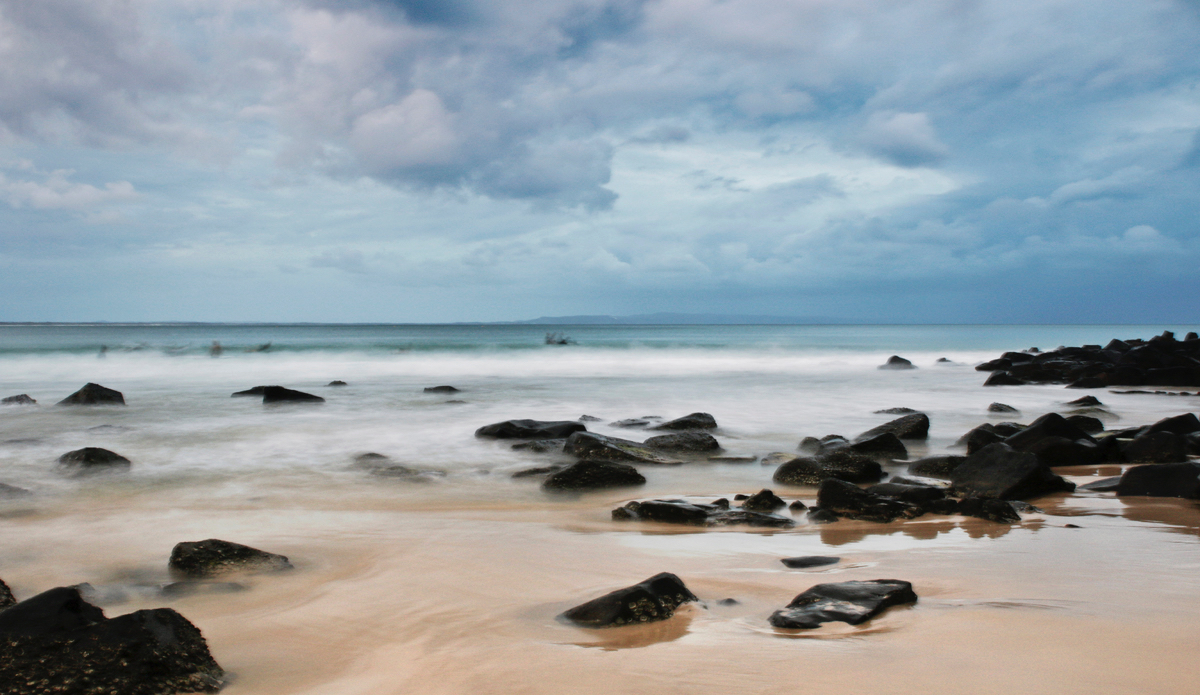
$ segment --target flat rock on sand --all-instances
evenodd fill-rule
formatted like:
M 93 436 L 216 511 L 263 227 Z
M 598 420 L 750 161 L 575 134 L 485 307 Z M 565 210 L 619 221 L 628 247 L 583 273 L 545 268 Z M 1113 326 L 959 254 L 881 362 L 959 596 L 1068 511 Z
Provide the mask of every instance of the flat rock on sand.
M 781 561 L 786 567 L 793 569 L 803 569 L 831 565 L 840 562 L 841 557 L 827 556 L 799 556 L 801 557 L 782 558 Z
M 1200 462 L 1181 462 L 1175 463 L 1142 465 L 1131 468 L 1124 473 L 1116 487 L 1117 496 L 1135 496 L 1176 497 L 1190 499 L 1200 499 Z
M 236 571 L 261 572 L 288 570 L 293 568 L 287 557 L 260 550 L 247 546 L 217 539 L 209 539 L 196 542 L 181 542 L 173 548 L 168 564 L 170 570 L 174 573 L 192 578 L 216 576 Z
M 664 572 L 632 586 L 614 591 L 563 612 L 560 618 L 584 627 L 601 628 L 660 621 L 671 617 L 681 604 L 699 600 L 676 575 Z
M 909 582 L 900 580 L 882 579 L 876 580 L 819 584 L 798 595 L 784 608 L 771 615 L 768 622 L 775 627 L 793 629 L 813 629 L 827 622 L 837 621 L 858 625 L 874 617 L 891 606 L 915 603 L 918 599 Z

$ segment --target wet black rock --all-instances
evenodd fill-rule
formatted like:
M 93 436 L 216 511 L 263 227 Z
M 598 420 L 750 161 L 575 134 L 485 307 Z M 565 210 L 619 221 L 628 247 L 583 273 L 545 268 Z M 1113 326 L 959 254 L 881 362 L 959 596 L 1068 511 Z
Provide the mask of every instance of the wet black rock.
M 1114 492 L 1118 489 L 1121 478 L 1121 475 L 1105 478 L 1081 485 L 1077 486 L 1077 491 L 1084 490 L 1094 492 Z
M 511 439 L 551 439 L 566 438 L 577 432 L 586 432 L 586 426 L 576 421 L 540 421 L 529 419 L 519 419 L 506 421 L 487 425 L 476 430 L 475 436 L 482 438 Z
M 873 437 L 859 440 L 848 446 L 851 451 L 882 460 L 897 459 L 906 459 L 908 455 L 907 449 L 896 434 L 888 431 Z
M 776 514 L 743 510 L 731 510 L 709 516 L 709 525 L 716 526 L 725 526 L 742 525 L 754 527 L 775 528 L 792 528 L 795 524 L 793 519 Z
M 1089 395 L 1067 402 L 1067 404 L 1082 407 L 1096 407 L 1104 404 L 1095 397 L 1096 396 Z
M 1012 503 L 1008 501 L 992 498 L 968 497 L 958 501 L 957 506 L 957 513 L 965 516 L 969 516 L 999 523 L 1020 523 L 1020 517 Z
M 887 433 L 891 433 L 903 440 L 924 440 L 928 438 L 929 418 L 923 413 L 916 413 L 903 416 L 871 429 L 859 435 L 854 441 L 859 442 Z
M 878 367 L 878 369 L 895 370 L 901 370 L 914 369 L 916 368 L 911 361 L 896 355 L 889 357 L 886 363 Z
M 247 585 L 231 582 L 189 581 L 172 582 L 165 584 L 161 587 L 161 592 L 164 597 L 175 598 L 180 598 L 188 596 L 237 593 L 248 590 Z
M 808 523 L 819 524 L 825 524 L 837 522 L 839 520 L 837 515 L 830 511 L 817 507 L 808 509 L 807 517 Z
M 10 589 L 4 581 L 0 579 L 0 611 L 16 603 L 16 601 Z
M 440 386 L 427 387 L 423 388 L 425 393 L 457 393 L 461 390 L 451 385 L 438 385 Z
M 581 626 L 593 628 L 602 628 L 659 621 L 671 618 L 680 605 L 699 600 L 676 575 L 669 573 L 660 573 L 638 584 L 615 591 L 565 611 L 559 617 Z
M 548 477 L 543 483 L 543 488 L 552 491 L 583 491 L 634 486 L 645 484 L 646 480 L 633 466 L 619 462 L 599 460 L 582 460 Z
M 549 475 L 561 471 L 568 467 L 567 464 L 553 464 L 555 465 L 542 466 L 525 469 L 514 472 L 510 477 L 516 479 Z
M 803 501 L 799 500 L 795 500 L 788 505 L 789 510 L 794 512 L 806 509 L 807 505 Z
M 840 562 L 840 557 L 824 556 L 802 556 L 781 559 L 782 564 L 791 569 L 804 569 L 831 565 Z
M 644 445 L 654 448 L 668 451 L 697 452 L 717 451 L 721 448 L 719 442 L 710 434 L 699 432 L 679 432 L 681 433 L 654 436 L 645 440 Z
M 1080 414 L 1074 414 L 1065 418 L 1067 422 L 1078 428 L 1080 430 L 1090 435 L 1097 434 L 1105 430 L 1104 424 L 1100 419 L 1086 415 Z
M 1049 413 L 1036 419 L 1023 429 L 1005 438 L 1004 442 L 1013 449 L 1019 451 L 1028 451 L 1035 447 L 1039 441 L 1048 437 L 1058 437 L 1073 441 L 1084 440 L 1094 444 L 1095 440 L 1089 435 L 1057 413 Z
M 564 452 L 582 459 L 592 459 L 614 461 L 630 461 L 655 465 L 680 465 L 682 461 L 664 455 L 655 449 L 642 443 L 588 432 L 576 432 L 568 437 L 563 449 Z
M 913 409 L 905 407 L 895 407 L 874 411 L 874 414 L 891 414 L 898 415 L 913 414 L 919 412 Z
M 955 446 L 965 446 L 968 454 L 972 454 L 986 446 L 1003 440 L 1004 436 L 996 432 L 995 427 L 989 423 L 985 423 L 968 432 L 956 441 Z
M 1035 454 L 1041 462 L 1050 467 L 1071 466 L 1089 466 L 1104 462 L 1104 455 L 1100 447 L 1093 441 L 1081 439 L 1077 440 L 1070 440 L 1064 437 L 1051 436 L 1043 438 L 1026 447 L 1026 451 Z
M 1185 437 L 1168 431 L 1161 431 L 1140 435 L 1121 447 L 1121 454 L 1126 461 L 1133 463 L 1171 463 L 1187 461 L 1187 441 Z
M 697 412 L 657 425 L 652 429 L 665 430 L 684 430 L 707 429 L 717 429 L 717 424 L 714 417 L 707 413 Z
M 258 385 L 245 390 L 232 393 L 230 397 L 262 397 L 267 388 L 278 388 L 274 386 Z
M 203 541 L 178 543 L 173 549 L 168 564 L 169 569 L 175 574 L 192 578 L 212 577 L 232 572 L 267 572 L 289 570 L 293 568 L 287 557 L 231 542 L 215 539 L 208 539 Z
M 834 479 L 825 479 L 818 488 L 817 507 L 842 518 L 888 523 L 899 518 L 911 519 L 921 515 L 923 511 L 920 506 L 868 492 L 851 483 Z
M 997 402 L 993 402 L 987 408 L 988 412 L 995 413 L 1019 413 L 1019 410 L 1009 405 Z
M 1148 340 L 1114 340 L 1102 348 L 1098 345 L 1086 345 L 1078 347 L 1062 347 L 1052 351 L 1032 354 L 1006 353 L 999 359 L 978 367 L 989 371 L 1006 369 L 1013 379 L 1026 383 L 1057 383 L 1076 388 L 1095 388 L 1144 385 L 1169 386 L 1185 386 L 1200 385 L 1200 341 L 1177 341 L 1169 331 Z
M 511 449 L 517 451 L 529 451 L 537 453 L 547 453 L 562 452 L 565 445 L 566 439 L 544 439 L 523 442 L 512 445 Z
M 1011 500 L 1029 498 L 1060 491 L 1072 491 L 1075 485 L 1054 474 L 1034 453 L 1016 451 L 1004 443 L 994 443 L 971 455 L 951 473 L 950 478 L 954 490 L 967 496 L 988 497 Z
M 121 392 L 90 382 L 79 390 L 57 403 L 57 405 L 71 406 L 76 405 L 125 405 L 125 401 Z
M 639 418 L 630 418 L 620 420 L 610 423 L 611 426 L 630 429 L 637 428 L 645 428 L 657 422 L 660 418 L 656 416 L 646 416 Z
M 1016 377 L 1006 371 L 995 371 L 984 381 L 984 386 L 1017 386 L 1027 384 L 1024 380 Z
M 944 455 L 923 458 L 909 464 L 908 471 L 912 474 L 932 478 L 949 479 L 952 471 L 967 460 L 965 456 Z
M 79 474 L 120 471 L 128 470 L 131 466 L 130 460 L 121 455 L 106 449 L 95 447 L 87 447 L 68 452 L 60 456 L 56 461 L 59 469 Z
M 307 402 L 316 403 L 325 402 L 324 398 L 308 393 L 286 388 L 281 386 L 268 386 L 263 389 L 263 404 L 291 402 Z
M 619 521 L 638 520 L 697 526 L 720 526 L 745 525 L 754 527 L 787 528 L 794 526 L 795 522 L 790 518 L 775 514 L 746 510 L 729 510 L 728 500 L 721 499 L 709 504 L 694 503 L 679 499 L 658 500 L 634 501 L 612 511 L 612 518 Z
M 878 482 L 884 475 L 879 463 L 873 457 L 843 449 L 809 458 L 795 458 L 779 466 L 771 479 L 776 483 L 795 486 L 816 485 L 827 479 L 834 478 L 851 482 Z
M 889 579 L 819 584 L 798 595 L 783 609 L 772 614 L 769 619 L 771 625 L 778 628 L 797 629 L 810 629 L 818 627 L 823 623 L 837 621 L 858 625 L 876 616 L 889 607 L 915 603 L 918 599 L 909 582 Z
M 1185 462 L 1162 464 L 1148 464 L 1128 469 L 1121 478 L 1116 490 L 1118 496 L 1134 496 L 1177 497 L 1189 499 L 1200 499 L 1200 462 Z
M 7 397 L 0 400 L 0 405 L 35 405 L 37 401 L 26 394 L 20 394 L 13 396 Z
M 347 382 L 340 380 L 334 380 L 325 385 L 328 387 L 339 387 L 348 386 Z
M 1200 432 L 1200 421 L 1194 413 L 1185 413 L 1183 414 L 1163 419 L 1155 423 L 1145 430 L 1146 433 L 1169 432 L 1180 435 L 1185 435 L 1197 432 Z
M 924 506 L 933 501 L 942 499 L 947 495 L 943 488 L 927 485 L 917 485 L 894 482 L 875 484 L 867 488 L 866 492 L 876 495 L 887 497 L 920 506 Z
M 776 495 L 770 489 L 764 489 L 747 498 L 741 506 L 743 510 L 768 513 L 773 512 L 788 505 L 787 503 Z
M 7 684 L 4 693 L 14 695 L 42 695 L 47 693 L 146 695 L 160 695 L 183 692 L 217 692 L 223 684 L 224 672 L 213 658 L 200 631 L 175 610 L 164 608 L 144 610 L 108 619 L 99 608 L 84 601 L 75 587 L 63 587 L 49 590 L 0 612 L 0 683 Z

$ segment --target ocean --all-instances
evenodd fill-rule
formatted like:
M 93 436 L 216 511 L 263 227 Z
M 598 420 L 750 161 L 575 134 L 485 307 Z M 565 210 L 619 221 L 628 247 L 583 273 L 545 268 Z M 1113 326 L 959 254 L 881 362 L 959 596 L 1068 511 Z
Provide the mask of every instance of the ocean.
M 949 453 L 959 436 L 983 422 L 1027 421 L 1091 392 L 1119 417 L 1109 427 L 1138 425 L 1197 409 L 1199 398 L 1069 390 L 1057 385 L 987 388 L 974 365 L 1010 350 L 1090 344 L 1198 329 L 1192 326 L 827 326 L 0 324 L 0 397 L 27 393 L 38 405 L 0 407 L 0 481 L 33 494 L 0 501 L 0 575 L 21 598 L 55 586 L 88 582 L 109 615 L 162 604 L 176 608 L 202 629 L 217 660 L 234 675 L 227 693 L 477 693 L 810 691 L 919 692 L 950 688 L 982 692 L 1114 692 L 1121 683 L 1141 692 L 1180 692 L 1200 686 L 1184 646 L 1200 636 L 1191 619 L 1200 609 L 1200 510 L 1180 500 L 1124 501 L 1096 493 L 1051 496 L 1018 526 L 928 515 L 912 522 L 808 524 L 800 514 L 794 530 L 696 529 L 611 521 L 611 509 L 632 499 L 675 497 L 708 499 L 771 488 L 785 498 L 813 502 L 815 489 L 773 486 L 770 465 L 703 461 L 675 467 L 642 467 L 646 486 L 564 498 L 512 473 L 562 458 L 474 437 L 477 427 L 507 419 L 574 420 L 587 415 L 590 431 L 639 440 L 655 433 L 612 425 L 624 418 L 711 413 L 725 454 L 739 458 L 794 451 L 803 436 L 856 435 L 893 417 L 875 411 L 906 406 L 930 415 L 930 438 L 909 455 Z M 921 602 L 857 628 L 825 627 L 801 638 L 769 628 L 764 617 L 818 581 L 885 577 L 912 580 Z M 243 578 L 244 592 L 166 598 L 159 591 L 173 544 L 214 537 L 289 555 L 296 572 Z M 654 625 L 600 632 L 571 627 L 553 619 L 562 609 L 662 571 L 676 572 L 706 603 Z M 58 455 L 87 445 L 114 450 L 133 461 L 128 474 L 74 478 L 55 470 Z M 230 394 L 257 385 L 280 385 L 321 396 L 326 403 L 273 406 Z M 126 407 L 58 408 L 54 404 L 90 381 L 121 391 Z M 372 476 L 351 464 L 368 451 L 427 473 L 411 479 Z M 820 571 L 788 571 L 777 558 L 805 554 L 841 555 L 843 563 Z M 1076 483 L 1121 472 L 1118 465 L 1065 472 Z M 890 354 L 910 359 L 917 370 L 879 370 Z M 986 411 L 997 400 L 1021 411 L 1002 418 Z M 570 345 L 547 345 L 547 332 L 570 336 Z M 443 384 L 460 392 L 426 393 Z

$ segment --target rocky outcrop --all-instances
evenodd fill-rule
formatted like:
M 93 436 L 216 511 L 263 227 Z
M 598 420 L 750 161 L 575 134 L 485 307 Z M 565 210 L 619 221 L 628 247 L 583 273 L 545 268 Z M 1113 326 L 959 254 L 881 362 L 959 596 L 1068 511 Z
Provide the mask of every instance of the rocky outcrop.
M 632 586 L 614 591 L 563 612 L 559 617 L 578 625 L 591 628 L 603 628 L 660 621 L 670 618 L 682 604 L 699 600 L 676 575 L 664 572 Z
M 86 447 L 81 449 L 68 452 L 60 456 L 57 460 L 57 466 L 60 470 L 77 474 L 86 474 L 103 472 L 126 471 L 132 466 L 130 460 L 121 455 L 106 449 L 95 447 Z
M 915 413 L 903 416 L 871 429 L 856 437 L 854 441 L 859 442 L 873 438 L 886 433 L 890 433 L 903 440 L 927 440 L 930 423 L 928 416 L 923 413 Z
M 35 405 L 37 401 L 26 394 L 20 394 L 0 399 L 0 405 Z
M 769 619 L 770 624 L 778 628 L 793 629 L 810 629 L 818 627 L 823 623 L 837 621 L 858 625 L 876 616 L 889 607 L 914 603 L 919 599 L 909 582 L 889 579 L 819 584 L 798 595 L 783 609 L 772 614 Z
M 654 436 L 645 440 L 644 445 L 657 449 L 668 451 L 687 452 L 702 452 L 717 451 L 721 449 L 719 442 L 710 434 L 699 432 L 679 432 L 681 433 Z
M 1017 383 L 1058 383 L 1077 388 L 1100 388 L 1114 386 L 1200 386 L 1200 340 L 1191 339 L 1177 340 L 1172 332 L 1166 331 L 1148 340 L 1112 340 L 1106 346 L 1086 345 L 1079 347 L 1065 347 L 1046 352 L 1032 353 L 1009 352 L 996 359 L 977 366 L 976 370 L 994 372 L 984 385 L 991 385 L 1002 376 Z
M 584 491 L 613 488 L 636 486 L 645 484 L 646 480 L 633 466 L 619 462 L 589 459 L 580 461 L 549 476 L 543 483 L 543 488 L 549 491 Z
M 89 382 L 82 388 L 57 403 L 57 405 L 64 406 L 93 405 L 126 405 L 122 392 Z
M 953 489 L 963 495 L 1013 500 L 1031 498 L 1060 491 L 1072 491 L 1075 485 L 1056 475 L 1033 453 L 1013 450 L 1008 444 L 1002 442 L 990 445 L 971 455 L 949 475 Z
M 343 387 L 348 385 L 347 382 L 340 380 L 334 380 L 326 384 L 327 387 Z
M 832 478 L 855 483 L 862 482 L 876 482 L 882 478 L 883 472 L 879 463 L 873 457 L 843 449 L 809 458 L 805 457 L 795 458 L 779 466 L 772 477 L 773 481 L 780 484 L 799 486 L 820 484 L 824 480 Z
M 3 692 L 13 695 L 41 695 L 49 693 L 145 695 L 161 695 L 173 693 L 216 692 L 223 686 L 224 672 L 213 658 L 200 631 L 176 611 L 166 608 L 143 610 L 112 618 L 105 617 L 101 609 L 84 601 L 76 587 L 63 587 L 49 590 L 0 612 L 0 683 L 7 684 Z
M 540 421 L 529 419 L 519 419 L 506 421 L 487 425 L 476 430 L 475 436 L 481 438 L 510 439 L 555 439 L 566 438 L 577 432 L 586 432 L 586 427 L 578 421 Z
M 716 429 L 718 425 L 717 424 L 714 417 L 708 413 L 696 412 L 655 426 L 651 429 L 662 430 L 683 430 Z
M 168 564 L 169 569 L 175 574 L 191 578 L 211 577 L 236 572 L 269 572 L 293 569 L 287 557 L 256 549 L 248 546 L 216 539 L 208 539 L 203 541 L 178 543 L 173 549 Z
M 1178 497 L 1188 499 L 1200 499 L 1200 462 L 1180 462 L 1164 464 L 1150 464 L 1132 467 L 1122 475 L 1116 488 L 1117 496 Z
M 266 404 L 292 402 L 324 403 L 325 399 L 315 395 L 279 386 L 268 386 L 263 388 L 263 398 L 262 402 Z
M 642 443 L 586 432 L 576 432 L 567 438 L 563 451 L 580 459 L 591 459 L 613 461 L 630 461 L 655 465 L 679 465 L 683 461 L 669 457 Z

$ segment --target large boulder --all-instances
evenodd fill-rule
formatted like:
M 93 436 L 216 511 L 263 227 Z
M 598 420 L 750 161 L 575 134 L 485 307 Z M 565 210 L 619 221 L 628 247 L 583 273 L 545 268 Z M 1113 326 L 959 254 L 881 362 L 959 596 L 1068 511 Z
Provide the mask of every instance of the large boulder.
M 324 398 L 308 393 L 286 388 L 281 386 L 266 386 L 263 390 L 263 404 L 291 402 L 307 402 L 316 403 L 325 402 Z
M 0 405 L 35 405 L 37 401 L 26 394 L 20 394 L 14 396 L 6 397 L 0 400 Z
M 632 586 L 614 591 L 563 612 L 559 617 L 575 624 L 591 628 L 601 628 L 660 621 L 672 617 L 675 611 L 682 604 L 699 600 L 676 575 L 664 572 Z
M 1200 432 L 1200 421 L 1194 413 L 1185 413 L 1180 415 L 1163 419 L 1159 421 L 1147 428 L 1146 433 L 1164 432 L 1170 432 L 1179 435 L 1187 435 L 1196 432 Z
M 262 397 L 266 388 L 277 388 L 276 386 L 258 385 L 260 386 L 255 386 L 248 389 L 232 393 L 230 397 Z
M 1186 437 L 1167 431 L 1158 431 L 1137 436 L 1131 441 L 1121 446 L 1121 455 L 1127 461 L 1133 463 L 1170 463 L 1186 461 L 1188 444 Z
M 965 456 L 944 455 L 923 458 L 909 464 L 908 468 L 909 474 L 932 478 L 949 479 L 953 471 L 966 460 Z
M 57 405 L 69 406 L 76 405 L 125 405 L 125 401 L 121 392 L 93 383 L 89 382 L 79 390 L 57 403 Z
M 817 507 L 841 518 L 846 518 L 886 523 L 902 518 L 908 519 L 920 516 L 924 511 L 920 506 L 869 492 L 851 483 L 831 478 L 821 482 L 818 489 Z
M 1016 386 L 1023 385 L 1027 382 L 1014 376 L 1007 371 L 995 371 L 984 381 L 984 386 Z
M 173 549 L 168 564 L 170 570 L 175 574 L 193 578 L 217 576 L 233 572 L 267 572 L 293 569 L 287 557 L 256 549 L 248 546 L 216 539 L 208 539 L 203 541 L 178 543 Z
M 643 443 L 587 432 L 574 432 L 567 439 L 562 451 L 581 459 L 591 459 L 613 461 L 629 461 L 657 465 L 679 465 L 682 461 L 668 457 Z
M 654 448 L 668 451 L 697 452 L 717 451 L 721 449 L 719 442 L 710 434 L 699 432 L 690 431 L 651 437 L 645 440 L 644 445 Z
M 1050 467 L 1071 466 L 1086 466 L 1093 465 L 1103 462 L 1104 458 L 1103 453 L 1099 446 L 1093 441 L 1081 439 L 1073 441 L 1064 437 L 1051 436 L 1040 439 L 1027 448 L 1030 453 L 1034 453 L 1042 463 Z
M 589 459 L 585 459 L 551 475 L 543 481 L 543 488 L 550 491 L 583 491 L 644 485 L 647 480 L 632 466 L 619 462 Z
M 819 584 L 798 595 L 783 609 L 772 614 L 769 619 L 770 624 L 777 628 L 808 629 L 819 627 L 823 623 L 837 621 L 858 625 L 874 617 L 891 606 L 915 603 L 918 599 L 909 582 L 889 579 Z
M 1117 496 L 1178 497 L 1188 499 L 1200 499 L 1200 462 L 1188 462 L 1157 464 L 1150 464 L 1132 467 L 1123 474 L 1116 488 Z
M 819 455 L 812 458 L 802 457 L 793 459 L 779 466 L 771 479 L 776 483 L 795 486 L 818 485 L 824 480 L 832 478 L 855 483 L 862 482 L 878 482 L 884 475 L 879 463 L 872 457 L 847 450 L 841 449 Z
M 908 370 L 916 368 L 911 361 L 897 355 L 892 355 L 884 364 L 879 366 L 878 369 L 885 370 Z
M 506 421 L 483 426 L 476 430 L 475 436 L 482 438 L 509 439 L 555 439 L 566 438 L 577 432 L 586 432 L 586 427 L 578 421 L 540 421 L 529 419 L 519 419 Z
M 891 432 L 886 432 L 872 437 L 859 440 L 847 447 L 852 451 L 882 460 L 899 459 L 905 459 L 909 456 L 906 448 L 897 435 Z
M 945 498 L 946 494 L 943 488 L 930 485 L 918 485 L 892 481 L 871 486 L 866 489 L 867 493 L 898 500 L 923 507 L 931 502 Z
M 174 693 L 217 692 L 223 684 L 224 672 L 213 658 L 200 631 L 175 610 L 164 608 L 145 610 L 107 619 L 101 609 L 84 601 L 77 588 L 65 587 L 46 591 L 0 612 L 0 683 L 8 684 L 2 692 L 13 695 L 64 693 L 83 695 L 118 693 L 122 695 L 162 695 Z
M 57 466 L 61 470 L 78 474 L 85 474 L 103 472 L 126 471 L 132 466 L 130 460 L 121 455 L 106 449 L 95 447 L 86 447 L 65 453 L 57 459 Z
M 1073 441 L 1084 440 L 1094 444 L 1095 440 L 1085 432 L 1058 413 L 1049 413 L 1036 419 L 1023 429 L 1005 438 L 1003 442 L 1013 449 L 1019 451 L 1031 451 L 1039 441 L 1048 437 L 1058 437 Z
M 854 438 L 856 443 L 871 439 L 885 433 L 890 433 L 903 440 L 927 440 L 930 422 L 928 416 L 923 413 L 914 413 L 893 420 L 869 430 Z
M 708 429 L 717 429 L 717 424 L 714 417 L 709 413 L 696 412 L 658 425 L 652 428 L 658 430 L 685 430 Z
M 954 490 L 967 496 L 988 497 L 1011 500 L 1031 498 L 1059 491 L 1072 491 L 1075 485 L 1054 474 L 1034 453 L 1016 451 L 1003 442 L 990 445 L 971 455 L 949 475 Z

